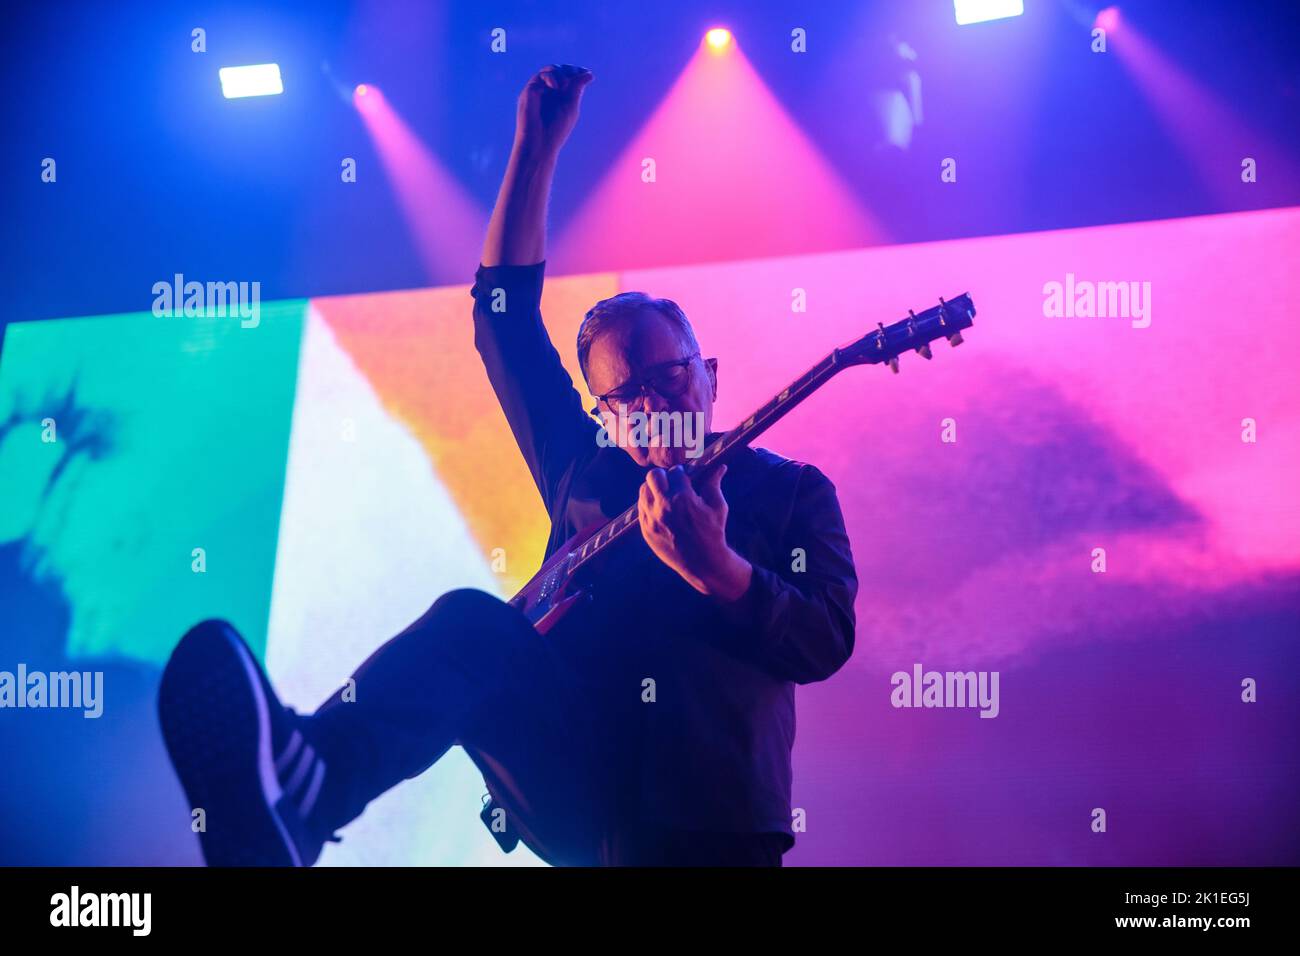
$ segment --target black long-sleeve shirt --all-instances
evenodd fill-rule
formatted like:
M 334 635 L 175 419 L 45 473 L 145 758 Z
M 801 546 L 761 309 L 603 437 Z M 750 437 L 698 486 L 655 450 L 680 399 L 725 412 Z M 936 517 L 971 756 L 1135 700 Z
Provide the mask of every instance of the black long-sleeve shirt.
M 795 733 L 795 685 L 825 680 L 845 663 L 854 648 L 856 575 L 835 487 L 816 467 L 750 447 L 732 457 L 720 488 L 730 507 L 725 536 L 732 548 L 754 566 L 750 587 L 739 601 L 729 604 L 698 593 L 640 543 L 641 555 L 624 554 L 599 572 L 593 604 L 559 625 L 576 666 L 597 672 L 621 706 L 598 719 L 616 720 L 628 755 L 622 812 L 629 820 L 672 829 L 783 833 L 791 847 L 791 754 Z M 478 266 L 473 287 L 475 342 L 493 387 L 552 521 L 547 557 L 575 533 L 614 517 L 634 503 L 645 473 L 623 450 L 598 444 L 599 423 L 589 416 L 543 325 L 540 304 L 545 262 L 528 265 Z M 654 680 L 654 702 L 642 699 L 646 678 Z

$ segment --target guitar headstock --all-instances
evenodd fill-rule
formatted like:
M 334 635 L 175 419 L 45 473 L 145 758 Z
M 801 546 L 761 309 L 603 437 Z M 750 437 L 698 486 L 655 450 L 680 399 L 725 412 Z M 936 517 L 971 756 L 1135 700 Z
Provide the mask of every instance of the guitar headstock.
M 967 292 L 955 298 L 946 301 L 941 298 L 940 303 L 919 314 L 909 311 L 909 317 L 885 327 L 882 322 L 878 328 L 850 345 L 836 350 L 837 359 L 848 365 L 885 363 L 889 365 L 894 372 L 898 372 L 898 356 L 913 350 L 927 359 L 933 358 L 928 344 L 944 337 L 954 347 L 963 341 L 961 331 L 972 326 L 976 308 Z

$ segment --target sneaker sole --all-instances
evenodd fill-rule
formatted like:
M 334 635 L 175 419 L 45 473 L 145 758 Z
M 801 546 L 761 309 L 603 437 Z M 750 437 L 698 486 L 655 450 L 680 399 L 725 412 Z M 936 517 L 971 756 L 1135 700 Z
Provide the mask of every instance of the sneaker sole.
M 273 763 L 268 703 L 255 662 L 241 639 L 226 625 L 215 630 L 193 630 L 180 641 L 163 674 L 159 694 L 159 715 L 165 744 L 191 807 L 205 810 L 205 830 L 199 834 L 202 853 L 208 866 L 302 866 L 300 856 L 276 809 L 283 795 Z

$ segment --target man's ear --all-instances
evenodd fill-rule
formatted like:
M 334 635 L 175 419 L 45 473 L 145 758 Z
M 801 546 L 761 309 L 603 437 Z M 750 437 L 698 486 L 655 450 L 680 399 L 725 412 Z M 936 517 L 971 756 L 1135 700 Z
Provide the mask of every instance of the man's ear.
M 712 389 L 712 397 L 716 401 L 717 393 L 717 369 L 718 363 L 716 358 L 707 358 L 704 363 L 707 370 Z

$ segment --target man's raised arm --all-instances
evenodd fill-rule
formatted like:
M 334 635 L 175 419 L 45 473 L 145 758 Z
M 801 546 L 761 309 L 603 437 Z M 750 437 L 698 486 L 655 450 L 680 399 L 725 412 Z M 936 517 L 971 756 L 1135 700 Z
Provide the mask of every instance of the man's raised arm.
M 545 330 L 540 311 L 545 254 L 546 212 L 557 156 L 577 120 L 582 91 L 593 76 L 589 71 L 578 67 L 553 65 L 532 76 L 519 97 L 515 140 L 490 221 L 473 289 L 475 342 L 507 420 L 549 512 L 558 481 L 574 459 L 593 445 L 598 424 L 583 411 L 581 400 Z
M 518 100 L 515 138 L 505 174 L 490 221 L 480 261 L 484 266 L 535 264 L 545 259 L 545 223 L 547 206 L 558 153 L 571 132 L 579 115 L 582 91 L 594 76 L 589 70 L 569 65 L 550 65 L 529 79 Z

